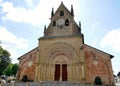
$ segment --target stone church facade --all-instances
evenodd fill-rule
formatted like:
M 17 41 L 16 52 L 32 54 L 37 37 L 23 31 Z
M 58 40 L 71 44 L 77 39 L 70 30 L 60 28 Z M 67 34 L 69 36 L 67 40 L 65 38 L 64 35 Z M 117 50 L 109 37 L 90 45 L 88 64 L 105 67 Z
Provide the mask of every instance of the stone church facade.
M 81 32 L 81 23 L 77 24 L 74 20 L 74 13 L 73 6 L 71 6 L 71 11 L 68 10 L 62 2 L 55 13 L 54 14 L 54 9 L 52 9 L 51 16 L 51 21 L 47 28 L 46 27 L 45 25 L 44 30 L 44 36 L 38 39 L 39 42 L 38 47 L 18 58 L 19 60 L 19 67 L 17 77 L 18 81 L 22 79 L 23 75 L 27 76 L 29 80 L 38 81 L 36 82 L 43 81 L 61 81 L 76 82 L 92 84 L 94 83 L 96 77 L 99 76 L 101 79 L 103 84 L 107 84 L 111 85 L 114 83 L 112 65 L 110 60 L 114 57 L 113 56 L 107 53 L 92 47 L 84 43 L 84 36 Z

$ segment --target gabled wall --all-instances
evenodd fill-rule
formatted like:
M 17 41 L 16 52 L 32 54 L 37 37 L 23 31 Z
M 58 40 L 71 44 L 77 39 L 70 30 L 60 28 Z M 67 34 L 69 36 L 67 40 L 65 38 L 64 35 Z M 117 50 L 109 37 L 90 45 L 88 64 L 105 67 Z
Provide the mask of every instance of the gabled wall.
M 37 48 L 34 49 L 20 57 L 19 59 L 18 57 L 19 62 L 19 66 L 18 70 L 17 77 L 18 80 L 22 80 L 23 75 L 27 75 L 28 79 L 30 80 L 34 80 L 35 79 L 36 69 L 36 64 L 37 52 Z
M 91 47 L 87 45 L 84 45 L 84 49 L 83 47 L 84 50 L 86 66 L 86 75 L 85 73 L 86 79 L 86 83 L 94 83 L 96 75 L 97 77 L 98 75 L 101 79 L 103 84 L 113 84 L 114 80 L 113 82 L 113 73 L 111 61 L 111 55 L 108 54 L 96 49 Z

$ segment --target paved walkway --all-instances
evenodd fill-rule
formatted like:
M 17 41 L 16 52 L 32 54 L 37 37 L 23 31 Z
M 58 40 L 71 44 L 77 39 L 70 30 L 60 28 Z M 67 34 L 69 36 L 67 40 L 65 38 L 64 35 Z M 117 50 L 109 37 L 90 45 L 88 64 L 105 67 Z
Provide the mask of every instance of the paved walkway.
M 95 85 L 89 85 L 91 84 L 87 85 L 89 84 L 84 84 L 71 82 L 17 82 L 15 83 L 7 83 L 3 86 L 97 86 Z M 100 86 L 104 86 L 106 85 L 102 85 Z M 118 84 L 117 86 L 119 86 Z M 107 86 L 108 86 L 108 85 L 107 84 Z M 110 86 L 110 85 L 109 84 L 109 86 Z

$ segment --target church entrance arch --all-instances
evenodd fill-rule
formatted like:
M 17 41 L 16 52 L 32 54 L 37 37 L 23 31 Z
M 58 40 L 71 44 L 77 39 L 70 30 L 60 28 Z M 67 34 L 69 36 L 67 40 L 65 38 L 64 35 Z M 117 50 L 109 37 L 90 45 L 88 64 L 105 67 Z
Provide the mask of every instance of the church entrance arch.
M 52 71 L 51 74 L 51 76 L 50 76 L 53 80 L 58 81 L 68 81 L 69 79 L 70 73 L 67 71 L 70 71 L 72 69 L 72 65 L 78 61 L 78 57 L 76 56 L 78 56 L 76 51 L 70 44 L 64 43 L 55 43 L 55 44 L 50 46 L 43 55 L 43 59 L 42 61 L 43 63 L 47 63 L 48 65 L 52 65 L 49 67 L 53 67 L 46 70 Z M 54 79 L 52 78 L 53 76 L 54 78 Z
M 68 73 L 67 66 L 68 61 L 67 63 L 68 59 L 66 56 L 62 55 L 57 55 L 59 56 L 55 57 L 54 61 L 55 65 L 55 69 L 54 78 L 55 81 L 67 81 L 67 78 L 68 74 L 67 71 Z
M 55 71 L 54 80 L 57 81 L 67 81 L 67 75 L 68 77 L 67 72 L 67 64 L 61 64 L 63 65 L 57 64 L 55 64 Z

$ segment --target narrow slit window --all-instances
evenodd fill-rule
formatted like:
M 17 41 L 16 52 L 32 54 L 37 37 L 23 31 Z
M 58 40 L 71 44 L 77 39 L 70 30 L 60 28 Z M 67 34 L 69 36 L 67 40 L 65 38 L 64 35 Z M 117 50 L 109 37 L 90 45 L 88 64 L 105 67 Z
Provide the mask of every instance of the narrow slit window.
M 65 24 L 65 26 L 68 26 L 69 25 L 69 21 L 70 20 L 66 19 Z
M 53 21 L 53 26 L 56 26 L 56 21 Z
M 64 16 L 64 11 L 60 11 L 60 16 Z

